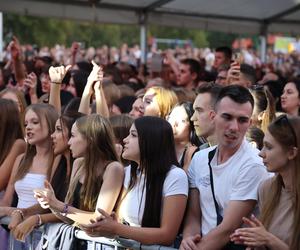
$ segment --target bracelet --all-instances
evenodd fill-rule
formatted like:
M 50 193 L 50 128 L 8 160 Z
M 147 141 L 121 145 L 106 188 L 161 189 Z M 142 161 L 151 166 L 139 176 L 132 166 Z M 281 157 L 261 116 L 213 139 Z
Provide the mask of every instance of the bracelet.
M 42 219 L 40 214 L 37 214 L 37 222 L 36 227 L 38 227 L 42 225 L 43 224 Z
M 66 217 L 68 213 L 68 208 L 69 206 L 66 202 L 64 205 L 63 211 L 61 213 L 62 216 Z
M 12 211 L 11 216 L 16 213 L 20 214 L 22 219 L 23 220 L 24 220 L 24 216 L 25 218 L 23 211 L 19 209 L 16 209 Z
M 51 83 L 59 85 L 61 85 L 61 82 L 51 82 Z

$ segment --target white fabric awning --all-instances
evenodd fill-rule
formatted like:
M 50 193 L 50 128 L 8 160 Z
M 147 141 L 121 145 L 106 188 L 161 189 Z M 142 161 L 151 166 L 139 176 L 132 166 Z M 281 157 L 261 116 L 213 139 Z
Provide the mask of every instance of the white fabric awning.
M 0 11 L 5 12 L 9 12 L 27 15 L 89 21 L 103 23 L 131 24 L 136 25 L 144 23 L 185 28 L 192 28 L 204 30 L 220 31 L 230 33 L 255 34 L 263 34 L 275 32 L 292 35 L 296 35 L 300 34 L 300 0 L 0 0 Z

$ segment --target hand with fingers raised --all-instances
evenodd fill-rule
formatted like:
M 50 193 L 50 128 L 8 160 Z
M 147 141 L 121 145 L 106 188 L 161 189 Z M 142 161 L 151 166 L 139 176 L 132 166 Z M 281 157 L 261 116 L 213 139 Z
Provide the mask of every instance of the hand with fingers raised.
M 243 217 L 243 222 L 250 227 L 246 228 L 241 228 L 237 229 L 234 233 L 230 235 L 230 239 L 236 244 L 242 244 L 247 245 L 249 250 L 250 249 L 254 247 L 261 247 L 266 246 L 268 245 L 270 240 L 271 240 L 271 235 L 265 228 L 261 222 L 253 215 L 251 215 L 250 219 Z
M 36 74 L 33 72 L 32 72 L 25 78 L 24 83 L 25 88 L 28 90 L 29 95 L 36 95 L 37 78 Z
M 43 189 L 35 189 L 34 191 L 34 195 L 37 200 L 42 208 L 46 209 L 50 208 L 53 209 L 57 209 L 57 205 L 59 201 L 58 201 L 56 197 L 53 189 L 50 183 L 46 180 L 45 179 L 45 184 L 44 182 L 45 188 Z
M 66 66 L 53 67 L 52 65 L 49 69 L 49 74 L 51 82 L 52 83 L 57 84 L 61 84 L 63 79 L 68 71 L 71 67 L 71 65 L 67 65 L 69 66 L 64 67 Z

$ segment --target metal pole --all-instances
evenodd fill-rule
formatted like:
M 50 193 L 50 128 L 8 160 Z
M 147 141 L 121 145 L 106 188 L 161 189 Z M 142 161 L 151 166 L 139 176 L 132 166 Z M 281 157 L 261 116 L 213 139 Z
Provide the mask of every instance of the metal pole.
M 260 54 L 261 62 L 264 63 L 266 62 L 267 46 L 267 37 L 266 35 L 264 36 L 260 36 Z
M 143 64 L 147 62 L 147 26 L 146 15 L 145 13 L 141 13 L 140 16 L 140 39 L 141 57 L 141 63 L 143 63 Z
M 0 12 L 0 61 L 4 60 L 3 59 L 3 14 L 4 13 Z
M 264 63 L 266 62 L 267 48 L 267 41 L 268 29 L 268 25 L 269 24 L 265 23 L 261 26 L 260 45 L 260 54 L 261 62 Z

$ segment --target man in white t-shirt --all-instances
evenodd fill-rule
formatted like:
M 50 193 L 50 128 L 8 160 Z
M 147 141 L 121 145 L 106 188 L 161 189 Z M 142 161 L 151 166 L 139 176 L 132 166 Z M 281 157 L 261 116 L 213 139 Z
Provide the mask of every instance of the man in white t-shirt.
M 261 160 L 258 155 L 258 151 L 251 146 L 244 138 L 247 130 L 251 124 L 251 119 L 254 103 L 253 98 L 248 90 L 242 86 L 232 85 L 223 88 L 220 92 L 215 105 L 215 116 L 214 118 L 216 135 L 218 143 L 218 147 L 212 147 L 199 151 L 193 158 L 188 171 L 190 189 L 189 194 L 188 209 L 183 232 L 183 240 L 180 247 L 182 250 L 201 249 L 209 250 L 222 249 L 229 241 L 230 234 L 242 224 L 242 217 L 247 216 L 253 211 L 257 201 L 257 189 L 259 184 L 266 175 L 266 171 Z M 209 152 L 215 149 L 215 153 L 211 153 L 211 175 L 209 164 Z M 211 183 L 213 183 L 214 192 L 216 204 L 215 205 Z M 217 221 L 217 209 L 219 216 Z

